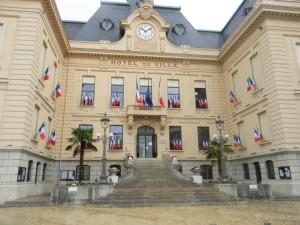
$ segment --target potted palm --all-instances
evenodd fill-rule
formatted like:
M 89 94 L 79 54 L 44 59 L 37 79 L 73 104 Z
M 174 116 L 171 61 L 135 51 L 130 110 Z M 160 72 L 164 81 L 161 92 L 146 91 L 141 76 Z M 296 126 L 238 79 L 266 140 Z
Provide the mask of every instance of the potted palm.
M 89 149 L 90 150 L 97 151 L 97 147 L 92 144 L 98 140 L 93 138 L 93 129 L 91 129 L 73 128 L 72 131 L 72 137 L 68 138 L 68 140 L 71 144 L 66 147 L 66 150 L 72 150 L 73 148 L 73 157 L 76 157 L 79 153 L 80 158 L 79 175 L 79 182 L 81 185 L 83 178 L 83 162 L 85 150 Z
M 220 143 L 217 139 L 213 139 L 215 140 L 212 140 L 208 148 L 205 152 L 207 160 L 208 159 L 213 159 L 217 160 L 218 168 L 218 172 L 220 176 L 221 174 L 221 147 Z M 230 146 L 226 145 L 227 139 L 225 139 L 223 140 L 224 144 L 224 153 L 233 153 L 234 151 Z

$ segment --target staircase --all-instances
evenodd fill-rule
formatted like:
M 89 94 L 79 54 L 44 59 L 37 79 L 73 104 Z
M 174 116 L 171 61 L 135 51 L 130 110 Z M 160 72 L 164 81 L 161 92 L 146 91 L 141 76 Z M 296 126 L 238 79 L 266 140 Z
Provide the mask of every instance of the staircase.
M 225 194 L 218 192 L 213 184 L 196 185 L 191 182 L 179 178 L 161 161 L 154 159 L 137 159 L 134 163 L 133 173 L 134 173 L 132 177 L 126 180 L 122 180 L 115 186 L 114 193 L 94 203 L 103 207 L 136 207 L 147 206 L 170 205 L 177 205 L 181 204 L 190 205 L 201 205 L 230 203 L 235 202 L 234 198 Z

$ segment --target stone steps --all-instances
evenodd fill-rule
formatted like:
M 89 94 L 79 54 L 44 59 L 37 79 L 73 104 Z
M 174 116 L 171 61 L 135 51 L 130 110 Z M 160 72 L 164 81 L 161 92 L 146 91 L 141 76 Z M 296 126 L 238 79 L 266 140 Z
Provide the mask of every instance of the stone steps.
M 212 184 L 195 185 L 190 181 L 183 180 L 179 178 L 161 161 L 153 159 L 145 159 L 141 160 L 135 160 L 132 177 L 126 180 L 121 180 L 120 183 L 115 186 L 113 194 L 110 195 L 100 200 L 94 201 L 94 204 L 104 207 L 132 207 L 151 206 L 176 205 L 182 204 L 189 205 L 206 205 L 211 203 L 214 204 L 237 202 L 234 198 L 222 193 L 218 192 L 214 185 Z

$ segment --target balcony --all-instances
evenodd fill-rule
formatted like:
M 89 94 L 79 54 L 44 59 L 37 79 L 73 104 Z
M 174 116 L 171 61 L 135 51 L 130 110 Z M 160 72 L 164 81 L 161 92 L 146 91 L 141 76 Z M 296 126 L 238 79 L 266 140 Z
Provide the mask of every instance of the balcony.
M 148 116 L 152 117 L 165 116 L 167 115 L 167 108 L 165 107 L 159 106 L 155 106 L 151 107 L 138 105 L 129 105 L 127 108 L 127 115 L 130 116 Z

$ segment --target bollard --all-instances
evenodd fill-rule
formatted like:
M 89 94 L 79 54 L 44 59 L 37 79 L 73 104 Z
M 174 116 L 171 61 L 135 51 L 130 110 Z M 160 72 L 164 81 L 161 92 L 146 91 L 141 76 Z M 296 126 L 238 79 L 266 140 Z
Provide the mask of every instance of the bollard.
M 271 222 L 265 222 L 264 225 L 272 225 Z

